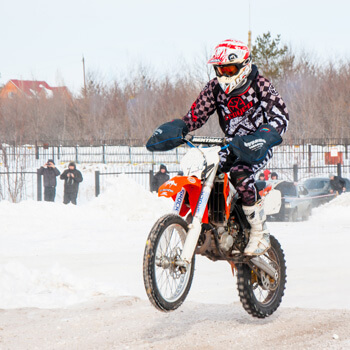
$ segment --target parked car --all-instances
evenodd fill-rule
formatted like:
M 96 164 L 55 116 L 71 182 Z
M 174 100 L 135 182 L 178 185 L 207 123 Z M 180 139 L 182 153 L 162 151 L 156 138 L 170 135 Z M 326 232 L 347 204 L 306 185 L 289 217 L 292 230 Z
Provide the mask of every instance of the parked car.
M 318 177 L 314 178 L 310 178 L 305 180 L 302 184 L 308 191 L 308 195 L 309 197 L 313 197 L 312 200 L 312 206 L 315 207 L 319 206 L 326 203 L 335 198 L 336 195 L 330 193 L 331 188 L 330 185 L 330 179 L 325 177 Z
M 285 181 L 271 181 L 267 184 L 271 184 L 273 189 L 277 190 L 281 192 L 281 205 L 280 210 L 277 214 L 269 215 L 267 217 L 269 221 L 290 221 L 307 220 L 311 214 L 312 208 L 312 200 L 308 196 L 308 191 L 304 186 L 295 184 L 296 183 Z

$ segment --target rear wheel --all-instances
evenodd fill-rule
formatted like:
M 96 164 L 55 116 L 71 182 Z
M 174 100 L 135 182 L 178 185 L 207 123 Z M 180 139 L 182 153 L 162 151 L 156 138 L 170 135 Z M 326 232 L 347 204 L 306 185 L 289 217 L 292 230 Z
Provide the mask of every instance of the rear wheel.
M 177 266 L 176 262 L 179 258 L 183 249 L 184 243 L 187 235 L 188 225 L 181 217 L 172 214 L 168 214 L 159 219 L 152 228 L 147 240 L 144 255 L 143 270 L 144 284 L 149 299 L 154 306 L 162 311 L 171 311 L 177 309 L 184 301 L 190 289 L 194 273 L 195 257 L 193 256 L 191 264 L 186 269 L 182 267 Z
M 277 271 L 277 277 L 273 279 L 264 273 L 260 271 L 257 267 L 251 268 L 246 264 L 237 264 L 237 283 L 240 300 L 245 310 L 254 317 L 260 318 L 264 318 L 272 314 L 280 305 L 284 292 L 286 281 L 286 266 L 283 251 L 277 239 L 270 235 L 271 247 L 265 254 L 260 256 L 264 260 Z

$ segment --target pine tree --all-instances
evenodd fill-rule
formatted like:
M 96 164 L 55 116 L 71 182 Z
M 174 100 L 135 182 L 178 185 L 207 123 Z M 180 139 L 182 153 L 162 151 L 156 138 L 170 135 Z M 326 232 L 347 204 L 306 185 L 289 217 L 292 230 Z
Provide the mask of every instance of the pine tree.
M 269 32 L 257 37 L 253 46 L 252 51 L 252 57 L 253 63 L 257 65 L 259 72 L 268 78 L 272 80 L 276 80 L 283 77 L 286 74 L 293 68 L 294 64 L 295 56 L 291 54 L 289 49 L 287 45 L 282 45 L 280 34 L 276 38 L 272 38 L 271 33 Z

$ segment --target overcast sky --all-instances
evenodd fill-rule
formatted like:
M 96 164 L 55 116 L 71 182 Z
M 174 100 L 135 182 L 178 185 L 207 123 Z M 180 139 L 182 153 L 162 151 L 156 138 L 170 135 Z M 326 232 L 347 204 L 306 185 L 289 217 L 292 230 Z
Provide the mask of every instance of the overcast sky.
M 0 0 L 0 75 L 0 85 L 11 79 L 28 79 L 45 80 L 51 85 L 60 85 L 65 84 L 71 89 L 77 91 L 83 84 L 82 57 L 84 53 L 87 71 L 98 71 L 107 83 L 141 62 L 154 67 L 156 72 L 177 70 L 180 61 L 193 62 L 195 58 L 204 58 L 205 47 L 210 50 L 223 39 L 232 38 L 247 41 L 247 34 L 249 27 L 249 2 L 251 11 L 250 21 L 253 38 L 253 43 L 257 36 L 269 31 L 274 35 L 281 34 L 282 40 L 297 49 L 305 49 L 322 60 L 350 59 L 350 0 L 344 0 L 239 0 L 223 0 L 219 1 L 199 0 L 97 0 L 93 1 L 85 0 Z

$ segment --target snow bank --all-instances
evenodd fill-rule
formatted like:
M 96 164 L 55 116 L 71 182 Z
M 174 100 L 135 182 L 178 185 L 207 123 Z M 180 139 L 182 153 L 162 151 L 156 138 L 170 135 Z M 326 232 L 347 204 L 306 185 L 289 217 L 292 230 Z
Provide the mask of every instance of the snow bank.
M 26 201 L 15 204 L 4 201 L 0 202 L 0 220 L 2 227 L 0 236 L 0 308 L 12 308 L 28 306 L 45 307 L 61 307 L 88 300 L 98 294 L 117 295 L 129 295 L 142 288 L 142 261 L 144 244 L 149 231 L 155 220 L 171 210 L 173 202 L 148 191 L 126 176 L 121 176 L 110 180 L 107 191 L 97 198 L 85 204 L 76 206 L 57 203 Z
M 94 297 L 109 292 L 108 290 L 95 285 L 92 280 L 84 279 L 80 279 L 73 275 L 68 269 L 64 268 L 57 264 L 53 265 L 48 271 L 42 271 L 38 269 L 29 268 L 19 261 L 14 260 L 0 266 L 0 304 L 2 308 L 32 307 L 35 306 L 46 308 L 67 306 L 89 300 Z M 120 289 L 114 291 L 118 294 L 123 295 L 128 295 L 125 290 Z
M 321 223 L 326 222 L 330 222 L 330 221 L 334 222 L 338 225 L 344 225 L 342 224 L 349 225 L 350 223 L 350 193 L 345 193 L 339 196 L 338 196 L 333 200 L 325 204 L 314 210 L 312 214 L 311 221 Z
M 158 197 L 157 193 L 152 193 L 146 190 L 140 185 L 125 175 L 121 175 L 116 178 L 108 179 L 107 182 L 107 190 L 98 197 L 87 204 L 87 207 L 105 211 L 118 217 L 118 219 L 127 221 L 154 220 L 158 218 L 165 213 L 170 212 L 174 202 L 170 199 L 162 197 Z

